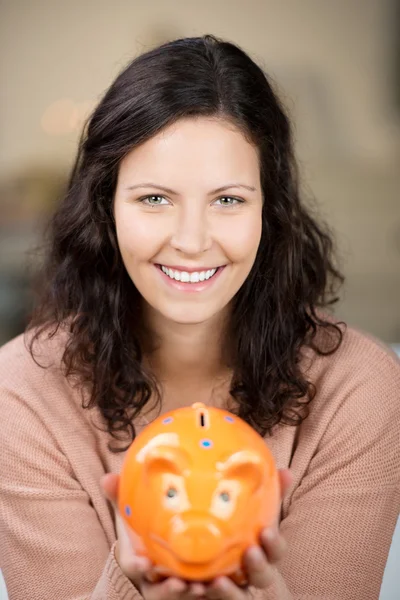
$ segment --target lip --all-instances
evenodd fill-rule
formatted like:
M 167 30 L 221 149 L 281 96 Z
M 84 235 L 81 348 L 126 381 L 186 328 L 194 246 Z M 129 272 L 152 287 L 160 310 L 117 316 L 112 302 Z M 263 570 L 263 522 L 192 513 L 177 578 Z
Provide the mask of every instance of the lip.
M 216 266 L 210 267 L 198 267 L 194 268 L 192 267 L 176 266 L 172 266 L 160 263 L 160 264 L 156 265 L 160 267 L 163 266 L 169 269 L 176 270 L 182 272 L 187 272 L 189 273 L 206 271 L 216 269 L 225 266 L 225 265 Z
M 210 289 L 218 280 L 225 269 L 225 265 L 217 268 L 217 272 L 208 280 L 202 281 L 195 283 L 182 282 L 178 281 L 172 279 L 161 270 L 161 265 L 154 265 L 160 275 L 162 279 L 168 287 L 176 290 L 185 292 L 190 293 L 198 293 Z M 211 270 L 209 269 L 202 269 L 205 270 Z M 172 266 L 167 268 L 173 268 Z

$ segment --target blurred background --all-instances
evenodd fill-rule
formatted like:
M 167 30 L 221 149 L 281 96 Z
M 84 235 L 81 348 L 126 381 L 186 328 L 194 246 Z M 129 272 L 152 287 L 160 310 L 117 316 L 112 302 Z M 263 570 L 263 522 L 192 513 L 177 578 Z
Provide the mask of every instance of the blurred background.
M 40 239 L 43 224 L 60 199 L 77 145 L 83 122 L 118 72 L 136 55 L 160 43 L 178 37 L 212 33 L 241 45 L 272 77 L 292 117 L 304 193 L 317 199 L 321 215 L 327 219 L 336 233 L 343 269 L 347 278 L 342 300 L 334 312 L 349 323 L 394 345 L 400 341 L 400 0 L 183 0 L 0 0 L 0 345 L 23 331 L 32 302 L 30 279 L 38 257 L 31 252 Z

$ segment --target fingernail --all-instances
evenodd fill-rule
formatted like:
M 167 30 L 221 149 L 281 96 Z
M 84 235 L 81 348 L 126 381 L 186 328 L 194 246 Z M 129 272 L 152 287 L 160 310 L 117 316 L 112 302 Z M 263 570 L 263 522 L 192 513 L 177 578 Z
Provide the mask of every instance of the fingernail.
M 274 542 L 277 538 L 277 533 L 276 529 L 274 529 L 270 528 L 272 529 L 267 529 L 267 530 L 263 532 L 263 536 L 262 537 L 268 542 Z
M 170 582 L 170 587 L 171 591 L 176 592 L 181 592 L 185 590 L 187 586 L 185 582 L 182 580 L 178 579 L 174 579 L 174 580 Z
M 142 572 L 143 572 L 149 569 L 150 565 L 149 561 L 145 558 L 137 557 L 136 560 L 136 565 L 139 571 Z
M 249 549 L 248 554 L 251 560 L 256 561 L 260 561 L 264 559 L 264 553 L 259 546 L 254 546 Z
M 190 596 L 197 599 L 201 598 L 204 596 L 204 592 L 196 589 L 197 590 L 190 590 Z
M 206 597 L 212 599 L 216 599 L 220 598 L 221 594 L 221 590 L 223 592 L 226 588 L 226 583 L 223 578 L 216 578 L 209 588 L 206 591 Z

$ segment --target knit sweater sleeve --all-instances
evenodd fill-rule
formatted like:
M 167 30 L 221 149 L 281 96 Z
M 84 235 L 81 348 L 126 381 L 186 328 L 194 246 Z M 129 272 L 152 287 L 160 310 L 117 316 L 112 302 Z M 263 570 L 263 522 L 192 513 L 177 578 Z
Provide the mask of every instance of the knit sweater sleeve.
M 299 433 L 297 444 L 300 448 L 306 439 L 310 452 L 310 458 L 295 451 L 291 467 L 296 472 L 304 471 L 290 498 L 288 511 L 280 525 L 281 531 L 288 543 L 288 551 L 277 568 L 274 581 L 268 590 L 258 591 L 252 596 L 258 600 L 377 600 L 394 530 L 400 510 L 400 364 L 395 356 L 368 342 L 368 351 L 356 341 L 347 362 L 339 357 L 334 377 L 324 376 L 321 383 L 325 390 L 324 401 L 317 404 Z
M 82 600 L 138 600 L 143 598 L 120 569 L 114 556 L 115 543 L 111 548 L 88 496 L 74 476 L 68 461 L 50 432 L 42 415 L 38 414 L 24 397 L 0 385 L 1 414 L 4 426 L 0 428 L 0 563 L 10 599 L 15 600 L 47 600 L 51 598 Z

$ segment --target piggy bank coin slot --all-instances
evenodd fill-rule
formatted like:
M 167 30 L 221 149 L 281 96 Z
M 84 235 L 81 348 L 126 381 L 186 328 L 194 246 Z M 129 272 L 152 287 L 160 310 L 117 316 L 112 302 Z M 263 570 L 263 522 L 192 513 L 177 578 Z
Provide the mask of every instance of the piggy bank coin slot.
M 199 411 L 197 416 L 198 418 L 198 424 L 200 428 L 208 428 L 209 426 L 209 416 L 207 411 L 202 410 L 200 411 Z

